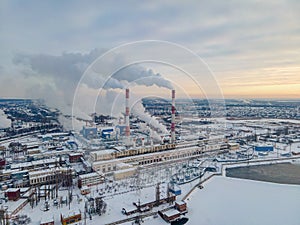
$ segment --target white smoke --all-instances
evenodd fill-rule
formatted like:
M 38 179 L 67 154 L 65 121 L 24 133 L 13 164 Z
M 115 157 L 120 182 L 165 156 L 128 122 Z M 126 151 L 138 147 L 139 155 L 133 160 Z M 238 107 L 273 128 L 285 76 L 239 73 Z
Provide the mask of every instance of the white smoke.
M 165 134 L 169 132 L 168 131 L 164 125 L 160 123 L 159 122 L 156 118 L 150 115 L 149 113 L 145 112 L 145 109 L 140 101 L 132 108 L 132 114 L 133 114 L 138 117 L 142 120 L 146 122 L 149 126 L 154 128 L 160 131 L 160 132 Z M 160 140 L 160 136 L 158 136 L 159 138 Z
M 151 86 L 155 85 L 162 88 L 172 89 L 172 84 L 161 75 L 139 65 L 135 64 L 125 67 L 114 74 L 107 74 L 110 68 L 114 68 L 119 65 L 126 64 L 126 56 L 116 55 L 106 61 L 97 68 L 97 64 L 94 70 L 90 70 L 88 75 L 81 80 L 81 78 L 85 71 L 104 51 L 96 49 L 86 54 L 76 53 L 64 53 L 58 56 L 45 54 L 16 54 L 13 60 L 14 64 L 22 68 L 23 76 L 27 79 L 35 80 L 31 86 L 25 87 L 26 93 L 24 97 L 37 98 L 42 98 L 52 107 L 60 109 L 64 114 L 71 115 L 71 110 L 75 91 L 79 81 L 81 82 L 79 89 L 83 91 L 84 95 L 77 97 L 79 103 L 73 107 L 73 115 L 82 119 L 87 120 L 90 114 L 94 112 L 95 99 L 92 97 L 98 95 L 99 89 L 102 95 L 100 103 L 96 109 L 98 113 L 107 114 L 112 113 L 112 107 L 118 108 L 116 111 L 120 114 L 124 112 L 123 103 L 115 101 L 116 96 L 120 94 L 120 90 L 129 85 L 134 86 L 138 85 Z M 162 125 L 154 118 L 147 114 L 141 103 L 135 107 L 134 114 L 149 124 L 165 133 L 167 132 L 166 128 Z M 111 76 L 107 80 L 107 75 Z
M 138 65 L 134 65 L 127 67 L 119 71 L 112 76 L 112 78 L 117 80 L 120 81 L 125 81 L 129 83 L 134 84 L 147 86 L 151 86 L 155 85 L 159 87 L 163 87 L 168 89 L 172 89 L 173 87 L 171 83 L 168 80 L 164 79 L 162 75 L 158 73 L 155 74 L 152 70 L 153 69 L 146 69 Z
M 45 98 L 46 101 L 54 102 L 50 97 L 57 98 L 57 95 L 46 92 L 49 86 L 51 87 L 53 91 L 60 93 L 59 98 L 64 100 L 67 106 L 68 105 L 72 104 L 74 93 L 80 79 L 89 65 L 105 52 L 104 50 L 95 49 L 86 54 L 76 53 L 64 53 L 58 56 L 43 54 L 16 54 L 13 60 L 13 63 L 21 68 L 24 76 L 28 79 L 31 78 L 40 81 L 39 86 L 39 90 L 44 90 L 44 85 L 46 90 L 40 92 L 38 97 Z M 94 71 L 87 76 L 81 82 L 88 87 L 94 89 L 102 88 L 103 89 L 124 89 L 123 81 L 133 84 L 149 86 L 156 85 L 159 87 L 172 88 L 171 83 L 163 78 L 159 73 L 155 73 L 151 70 L 138 65 L 132 65 L 119 71 L 114 74 L 106 81 L 107 74 L 104 73 L 110 70 L 108 69 L 127 61 L 126 60 L 125 56 L 115 55 L 113 59 L 108 60 L 103 66 L 101 63 L 101 72 Z M 35 90 L 35 87 L 23 87 L 27 90 Z M 106 84 L 99 87 L 99 85 L 104 83 Z M 33 97 L 31 92 L 29 97 Z M 44 83 L 46 79 L 48 83 Z
M 123 90 L 105 90 L 101 95 L 98 100 L 96 108 L 96 112 L 100 112 L 103 114 L 110 115 L 117 118 L 123 116 L 125 109 L 125 89 Z M 129 105 L 131 114 L 147 123 L 153 130 L 153 135 L 154 135 L 156 139 L 161 137 L 154 131 L 155 130 L 160 133 L 166 134 L 169 133 L 166 127 L 158 121 L 155 117 L 151 116 L 148 112 L 146 112 L 144 107 L 141 101 L 141 97 L 130 92 L 130 96 Z M 102 107 L 105 105 L 107 107 Z

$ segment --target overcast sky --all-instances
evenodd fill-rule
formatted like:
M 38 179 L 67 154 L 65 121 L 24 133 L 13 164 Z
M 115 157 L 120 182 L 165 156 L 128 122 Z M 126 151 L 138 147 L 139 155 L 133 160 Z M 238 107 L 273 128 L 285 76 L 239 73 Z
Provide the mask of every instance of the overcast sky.
M 57 96 L 72 95 L 72 91 L 66 94 L 64 87 L 69 85 L 74 89 L 84 70 L 90 63 L 107 50 L 125 43 L 143 40 L 162 40 L 172 42 L 183 46 L 191 50 L 204 60 L 215 75 L 217 81 L 226 97 L 263 98 L 279 97 L 284 98 L 300 98 L 300 0 L 287 0 L 283 1 L 269 0 L 254 1 L 250 0 L 224 1 L 215 0 L 201 1 L 52 1 L 28 1 L 2 0 L 0 4 L 0 97 L 47 97 L 53 91 Z M 185 83 L 179 73 L 171 79 L 166 68 L 150 68 L 146 66 L 145 71 L 152 69 L 154 74 L 170 79 L 172 83 Z M 182 87 L 192 96 L 202 96 L 197 88 L 188 88 L 194 86 L 187 81 Z

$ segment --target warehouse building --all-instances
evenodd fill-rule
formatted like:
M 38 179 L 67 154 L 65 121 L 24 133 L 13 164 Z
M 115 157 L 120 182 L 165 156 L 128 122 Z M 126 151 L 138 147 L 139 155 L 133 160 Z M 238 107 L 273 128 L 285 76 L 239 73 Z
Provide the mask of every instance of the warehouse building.
M 84 175 L 79 175 L 78 182 L 78 187 L 80 188 L 84 186 L 91 186 L 99 184 L 104 182 L 104 177 L 100 174 L 96 172 L 92 172 L 94 173 L 82 174 Z

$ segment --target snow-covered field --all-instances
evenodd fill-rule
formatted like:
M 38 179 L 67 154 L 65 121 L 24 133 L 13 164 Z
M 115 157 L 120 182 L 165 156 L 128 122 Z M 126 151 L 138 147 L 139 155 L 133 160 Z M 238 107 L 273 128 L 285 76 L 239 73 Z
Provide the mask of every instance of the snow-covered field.
M 256 224 L 267 225 L 280 225 L 284 224 L 293 225 L 300 225 L 300 216 L 299 212 L 300 204 L 300 186 L 294 185 L 285 185 L 262 182 L 229 178 L 218 176 L 211 179 L 204 184 L 204 189 L 196 189 L 189 198 L 188 203 L 189 212 L 187 215 L 189 219 L 188 225 L 216 225 L 220 224 L 225 225 L 252 225 Z

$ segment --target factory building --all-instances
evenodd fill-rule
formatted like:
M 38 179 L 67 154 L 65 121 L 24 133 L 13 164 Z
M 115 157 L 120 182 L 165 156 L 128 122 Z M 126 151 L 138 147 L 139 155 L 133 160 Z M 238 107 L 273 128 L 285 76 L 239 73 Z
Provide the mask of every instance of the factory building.
M 35 160 L 37 161 L 27 162 L 11 164 L 10 167 L 11 170 L 17 169 L 22 170 L 29 170 L 36 169 L 36 168 L 48 166 L 57 164 L 58 160 L 55 158 L 50 158 L 52 159 Z
M 20 171 L 16 171 L 11 173 L 11 179 L 16 181 L 19 180 L 23 180 L 23 179 L 28 177 L 28 170 L 24 170 Z
M 118 124 L 116 127 L 116 133 L 119 135 L 125 135 L 126 126 L 123 124 Z
M 81 132 L 84 138 L 89 139 L 97 138 L 98 136 L 98 131 L 96 127 L 91 127 L 83 126 L 83 130 L 82 128 Z
M 16 171 L 11 173 L 11 176 L 10 176 L 13 182 L 15 187 L 21 187 L 28 186 L 29 182 L 29 179 L 28 170 L 24 170 L 20 171 Z
M 174 209 L 170 209 L 170 210 L 163 212 L 164 211 L 159 211 L 159 215 L 167 222 L 170 223 L 174 221 L 175 221 L 180 218 L 181 214 L 178 210 Z
M 260 152 L 265 152 L 274 151 L 274 147 L 272 146 L 255 146 L 255 151 Z
M 68 154 L 69 158 L 69 162 L 72 163 L 80 162 L 82 157 L 83 157 L 83 154 L 81 153 L 70 153 Z
M 91 186 L 99 184 L 104 182 L 104 177 L 100 174 L 96 172 L 92 172 L 94 173 L 82 174 L 84 175 L 79 175 L 78 182 L 78 187 L 80 188 L 84 186 Z
M 132 167 L 128 167 L 130 168 L 115 171 L 114 174 L 114 179 L 116 180 L 120 180 L 130 177 L 134 176 L 136 173 L 136 168 Z
M 71 180 L 72 178 L 72 171 L 70 168 L 58 167 L 55 168 L 48 169 L 44 169 L 42 170 L 29 172 L 29 181 L 30 185 L 45 184 L 49 184 L 54 183 L 57 181 L 62 181 L 67 182 Z
M 206 151 L 221 151 L 223 144 L 218 142 L 213 145 L 211 141 L 209 145 L 195 146 L 183 146 L 173 149 L 165 151 L 159 151 L 159 149 L 155 150 L 155 146 L 152 146 L 153 152 L 148 154 L 144 154 L 136 149 L 131 151 L 137 152 L 139 153 L 131 156 L 125 154 L 129 152 L 124 150 L 124 157 L 114 158 L 114 154 L 110 154 L 101 156 L 101 158 L 91 157 L 94 159 L 99 159 L 100 161 L 95 160 L 91 161 L 92 167 L 95 171 L 99 171 L 105 173 L 111 172 L 117 170 L 117 165 L 121 163 L 129 164 L 135 166 L 139 166 L 157 163 L 162 162 L 178 160 L 186 158 L 196 157 L 202 154 Z M 110 158 L 109 160 L 104 160 L 105 157 Z M 157 148 L 162 148 L 160 144 Z
M 182 213 L 186 213 L 187 211 L 187 206 L 186 202 L 182 201 L 176 201 L 175 204 L 175 209 L 179 210 L 178 211 Z
M 169 193 L 170 192 L 176 196 L 181 195 L 181 188 L 179 187 L 180 186 L 174 183 L 170 183 L 169 189 Z
M 64 225 L 72 224 L 77 223 L 82 220 L 81 213 L 80 211 L 76 212 L 71 212 L 67 214 L 61 214 L 61 224 Z
M 109 139 L 113 138 L 112 136 L 114 132 L 115 128 L 114 130 L 114 127 L 106 127 L 104 128 L 100 128 L 101 132 L 100 133 L 101 138 L 105 139 Z
M 240 147 L 239 143 L 234 143 L 230 142 L 229 144 L 228 142 L 228 148 L 231 150 L 238 150 Z
M 13 201 L 17 201 L 20 197 L 20 188 L 10 188 L 6 191 L 6 195 L 8 199 L 8 200 Z
M 108 149 L 104 150 L 94 151 L 90 153 L 90 162 L 92 162 L 106 160 L 112 159 L 112 154 L 117 151 L 113 149 Z

